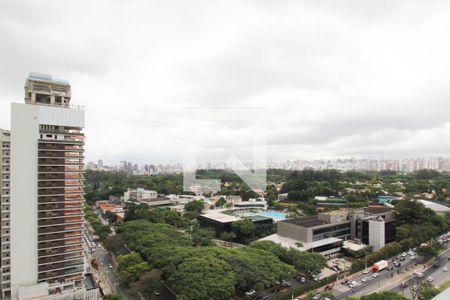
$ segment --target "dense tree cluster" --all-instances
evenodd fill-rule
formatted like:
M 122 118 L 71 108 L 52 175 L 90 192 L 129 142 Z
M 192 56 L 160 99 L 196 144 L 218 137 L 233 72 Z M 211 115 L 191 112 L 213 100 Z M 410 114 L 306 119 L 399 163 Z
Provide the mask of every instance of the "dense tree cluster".
M 267 287 L 282 279 L 289 279 L 299 270 L 313 267 L 305 265 L 305 260 L 311 260 L 311 265 L 316 265 L 317 261 L 315 257 L 297 256 L 289 249 L 290 259 L 281 258 L 270 250 L 256 244 L 251 247 L 228 249 L 215 246 L 200 247 L 193 245 L 193 241 L 185 234 L 166 224 L 157 224 L 142 220 L 128 221 L 120 227 L 118 232 L 130 249 L 137 252 L 119 258 L 119 271 L 124 281 L 132 286 L 136 286 L 149 270 L 147 266 L 162 270 L 161 275 L 178 294 L 183 295 L 189 299 L 226 299 L 232 295 L 237 287 L 242 290 Z M 271 248 L 283 249 L 276 245 Z
M 101 240 L 105 240 L 111 232 L 111 230 L 109 226 L 108 225 L 104 225 L 96 214 L 92 207 L 91 207 L 86 203 L 84 207 L 84 212 L 85 218 L 91 225 L 95 233 Z
M 267 251 L 272 253 L 278 257 L 282 261 L 295 267 L 297 271 L 304 274 L 313 275 L 319 274 L 324 267 L 326 267 L 327 262 L 325 258 L 321 255 L 317 253 L 306 252 L 302 252 L 297 250 L 293 248 L 285 248 L 280 245 L 270 241 L 258 241 L 251 244 L 250 247 Z

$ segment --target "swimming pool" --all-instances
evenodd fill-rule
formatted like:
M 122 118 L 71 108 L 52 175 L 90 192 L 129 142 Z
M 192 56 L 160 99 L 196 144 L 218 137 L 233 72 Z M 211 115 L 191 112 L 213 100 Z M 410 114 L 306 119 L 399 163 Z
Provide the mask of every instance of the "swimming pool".
M 276 211 L 261 211 L 263 212 L 259 212 L 255 213 L 251 212 L 244 214 L 247 216 L 263 216 L 271 218 L 276 222 L 285 220 L 287 218 L 287 214 L 282 212 Z

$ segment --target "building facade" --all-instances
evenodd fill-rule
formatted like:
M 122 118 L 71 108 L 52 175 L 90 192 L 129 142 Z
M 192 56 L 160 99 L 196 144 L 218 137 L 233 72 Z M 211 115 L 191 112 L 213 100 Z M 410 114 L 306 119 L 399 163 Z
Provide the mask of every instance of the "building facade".
M 68 82 L 52 79 L 50 75 L 30 74 L 25 84 L 25 103 L 11 103 L 11 131 L 9 137 L 5 131 L 1 131 L 2 155 L 2 185 L 10 189 L 2 193 L 2 209 L 1 232 L 2 250 L 7 248 L 7 253 L 2 253 L 1 265 L 2 275 L 1 290 L 2 296 L 14 299 L 25 299 L 31 297 L 43 298 L 53 295 L 83 290 L 85 277 L 85 263 L 83 233 L 84 220 L 83 209 L 84 192 L 83 183 L 84 135 L 82 131 L 84 124 L 84 112 L 82 108 L 71 106 L 71 88 Z

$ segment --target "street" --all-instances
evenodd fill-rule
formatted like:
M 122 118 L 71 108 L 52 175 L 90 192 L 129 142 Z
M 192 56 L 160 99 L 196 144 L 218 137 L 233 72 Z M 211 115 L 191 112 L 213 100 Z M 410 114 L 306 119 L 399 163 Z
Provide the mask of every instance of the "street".
M 424 272 L 424 280 L 429 276 L 435 277 L 433 284 L 440 284 L 450 279 L 450 274 L 442 271 L 442 267 L 446 266 L 450 267 L 448 259 L 450 252 L 448 249 L 437 258 L 441 266 L 436 269 L 432 267 L 425 269 L 422 263 L 416 266 L 414 261 L 411 260 L 407 257 L 400 267 L 394 267 L 394 270 L 390 271 L 384 270 L 379 273 L 378 277 L 374 278 L 371 271 L 368 275 L 361 272 L 347 279 L 353 281 L 357 282 L 356 287 L 350 288 L 346 285 L 340 283 L 334 286 L 333 292 L 338 300 L 345 299 L 351 296 L 360 296 L 371 293 L 389 290 L 395 291 L 401 293 L 400 284 L 406 281 L 413 276 L 414 270 L 419 270 L 420 272 Z M 366 282 L 361 282 L 364 277 L 368 278 Z M 407 296 L 407 289 L 405 289 L 405 296 Z M 389 262 L 392 265 L 391 259 Z
M 85 237 L 87 246 L 91 252 L 89 256 L 95 259 L 98 265 L 98 269 L 97 272 L 94 272 L 97 278 L 96 279 L 100 281 L 100 285 L 104 290 L 105 293 L 109 293 L 108 292 L 120 294 L 124 300 L 130 300 L 135 299 L 130 296 L 128 292 L 122 288 L 119 284 L 116 267 L 110 255 L 106 250 L 100 242 L 96 243 L 92 236 L 92 230 L 88 224 L 87 224 L 85 233 Z

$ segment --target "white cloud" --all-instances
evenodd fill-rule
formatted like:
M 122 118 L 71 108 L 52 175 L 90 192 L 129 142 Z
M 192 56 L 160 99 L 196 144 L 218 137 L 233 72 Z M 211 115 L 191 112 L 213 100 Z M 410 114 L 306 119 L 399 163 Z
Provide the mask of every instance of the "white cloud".
M 267 124 L 270 158 L 285 159 L 349 156 L 365 156 L 382 151 L 395 155 L 447 155 L 449 144 L 444 141 L 448 131 L 450 44 L 447 37 L 450 27 L 450 6 L 444 1 L 213 1 L 45 1 L 2 1 L 0 8 L 0 127 L 9 128 L 9 106 L 11 101 L 22 101 L 24 79 L 29 71 L 50 73 L 71 80 L 74 103 L 87 106 L 87 159 L 103 158 L 115 162 L 122 159 L 151 162 L 181 160 L 183 148 L 182 116 L 186 108 L 206 107 L 211 108 L 266 108 L 269 113 Z M 221 130 L 211 139 L 211 128 L 205 128 L 204 138 L 220 152 L 235 138 L 238 148 L 248 133 L 244 127 L 235 126 Z

